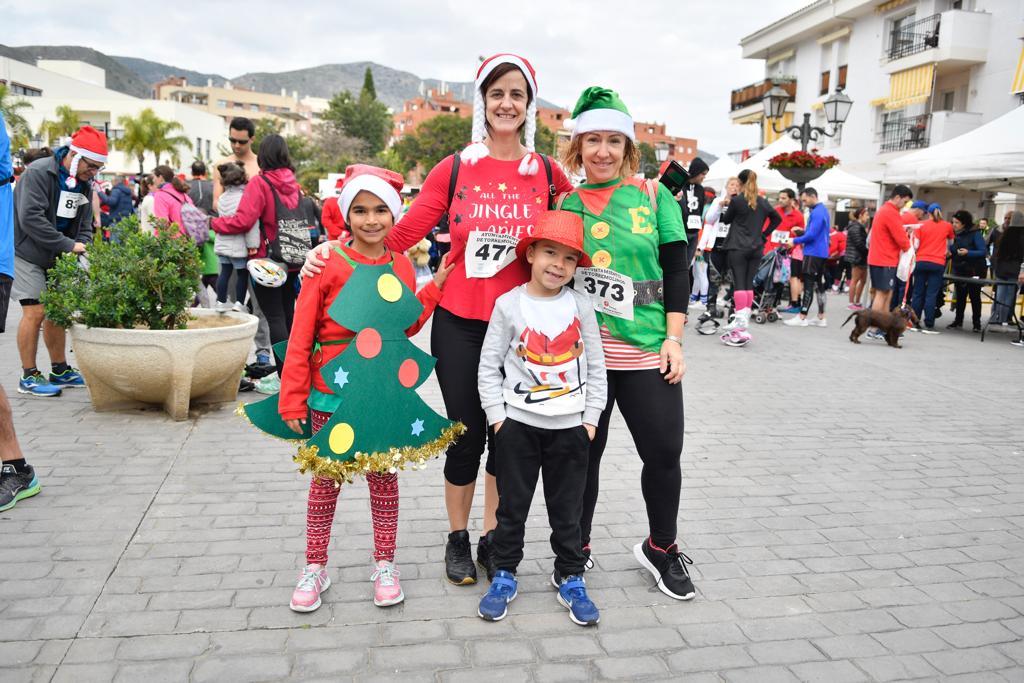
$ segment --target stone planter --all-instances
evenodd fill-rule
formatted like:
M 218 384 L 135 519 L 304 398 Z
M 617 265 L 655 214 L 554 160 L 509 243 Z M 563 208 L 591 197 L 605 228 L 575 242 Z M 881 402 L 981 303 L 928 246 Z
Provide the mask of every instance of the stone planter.
M 824 173 L 826 169 L 816 168 L 790 167 L 781 167 L 774 169 L 786 178 L 791 181 L 798 184 L 802 183 L 806 184 L 818 178 Z
M 86 381 L 94 409 L 100 411 L 137 407 L 148 404 L 162 404 L 166 412 L 175 420 L 187 420 L 190 401 L 209 403 L 232 401 L 236 398 L 242 371 L 258 324 L 257 318 L 248 314 L 232 312 L 221 314 L 208 309 L 191 309 L 192 315 L 197 318 L 225 316 L 238 322 L 229 326 L 179 330 L 89 328 L 79 324 L 73 325 L 70 332 L 77 362 Z

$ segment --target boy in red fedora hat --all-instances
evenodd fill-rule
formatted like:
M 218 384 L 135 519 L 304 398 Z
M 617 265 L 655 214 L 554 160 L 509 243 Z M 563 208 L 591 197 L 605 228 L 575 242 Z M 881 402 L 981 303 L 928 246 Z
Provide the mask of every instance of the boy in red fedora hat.
M 587 472 L 589 446 L 607 398 L 607 382 L 599 329 L 591 299 L 566 286 L 573 278 L 577 266 L 590 266 L 590 260 L 583 250 L 583 224 L 580 215 L 562 210 L 542 212 L 531 235 L 519 241 L 515 254 L 529 266 L 530 280 L 497 298 L 482 347 L 478 376 L 481 404 L 496 435 L 496 475 L 500 494 L 496 526 L 490 543 L 495 573 L 489 590 L 479 604 L 478 615 L 487 620 L 501 620 L 507 613 L 507 606 L 517 595 L 516 569 L 523 558 L 525 522 L 541 471 L 551 531 L 550 542 L 556 556 L 551 581 L 558 591 L 558 602 L 568 609 L 572 622 L 586 626 L 598 623 L 600 613 L 588 597 L 582 574 L 586 570 L 579 524 Z

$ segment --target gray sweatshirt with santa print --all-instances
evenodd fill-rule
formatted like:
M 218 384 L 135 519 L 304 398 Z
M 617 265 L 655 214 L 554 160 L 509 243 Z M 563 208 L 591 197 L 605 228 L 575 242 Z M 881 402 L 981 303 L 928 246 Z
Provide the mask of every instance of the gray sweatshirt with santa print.
M 590 298 L 566 286 L 554 297 L 534 297 L 527 293 L 524 284 L 497 298 L 482 347 L 478 375 L 478 389 L 489 426 L 508 418 L 539 428 L 562 429 L 577 427 L 584 423 L 597 425 L 607 399 L 607 377 L 597 320 Z

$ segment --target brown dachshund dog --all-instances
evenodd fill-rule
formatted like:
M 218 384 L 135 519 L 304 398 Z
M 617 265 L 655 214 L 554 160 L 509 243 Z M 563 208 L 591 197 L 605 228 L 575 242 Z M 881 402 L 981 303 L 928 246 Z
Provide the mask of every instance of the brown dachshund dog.
M 855 326 L 850 335 L 850 340 L 854 343 L 860 343 L 859 338 L 866 330 L 873 326 L 877 327 L 884 332 L 887 344 L 895 348 L 903 348 L 899 343 L 899 336 L 907 329 L 908 321 L 918 325 L 918 318 L 911 308 L 901 308 L 894 312 L 881 312 L 869 309 L 865 309 L 854 312 L 844 322 L 841 327 L 852 319 L 856 317 Z

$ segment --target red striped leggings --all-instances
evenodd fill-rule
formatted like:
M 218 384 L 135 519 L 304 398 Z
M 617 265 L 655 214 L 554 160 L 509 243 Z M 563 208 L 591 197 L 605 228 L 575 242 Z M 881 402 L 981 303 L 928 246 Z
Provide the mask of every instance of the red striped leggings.
M 370 506 L 374 539 L 374 560 L 394 561 L 399 504 L 398 474 L 380 474 L 370 473 L 365 476 L 369 488 Z M 334 518 L 340 485 L 330 478 L 313 477 L 310 485 L 307 516 L 307 543 L 306 560 L 307 564 L 327 565 L 331 526 Z M 330 413 L 311 410 L 312 432 L 316 432 L 330 419 Z

